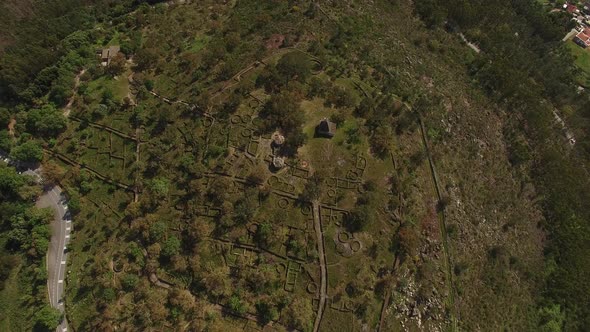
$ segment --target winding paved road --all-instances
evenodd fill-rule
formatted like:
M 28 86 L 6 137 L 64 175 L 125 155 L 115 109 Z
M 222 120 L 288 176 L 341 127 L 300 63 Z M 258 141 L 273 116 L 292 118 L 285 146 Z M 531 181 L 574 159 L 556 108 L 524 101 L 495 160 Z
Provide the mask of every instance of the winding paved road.
M 36 205 L 41 208 L 51 207 L 55 212 L 55 217 L 50 226 L 51 230 L 51 239 L 47 253 L 46 260 L 48 275 L 48 293 L 50 304 L 53 307 L 64 313 L 65 309 L 63 300 L 64 288 L 64 280 L 66 276 L 66 267 L 67 253 L 66 248 L 69 241 L 72 227 L 71 218 L 68 208 L 66 198 L 59 186 L 54 186 L 50 188 L 45 188 L 43 193 L 38 199 Z M 40 167 L 33 169 L 27 169 L 17 166 L 17 170 L 21 173 L 31 176 L 39 183 L 41 183 Z M 68 329 L 67 322 L 64 314 L 64 318 L 55 330 L 58 332 L 66 332 Z M 4 153 L 0 152 L 0 159 L 7 163 L 12 165 L 13 163 Z
M 66 262 L 68 254 L 66 248 L 69 241 L 72 227 L 71 219 L 70 215 L 64 194 L 59 186 L 55 186 L 50 189 L 46 190 L 37 202 L 37 207 L 51 207 L 55 212 L 55 217 L 51 225 L 52 235 L 47 254 L 48 286 L 49 299 L 51 306 L 59 310 L 63 313 L 65 312 L 63 297 L 64 291 L 64 282 L 66 275 Z M 67 331 L 67 322 L 65 317 L 57 329 L 58 332 L 63 332 Z

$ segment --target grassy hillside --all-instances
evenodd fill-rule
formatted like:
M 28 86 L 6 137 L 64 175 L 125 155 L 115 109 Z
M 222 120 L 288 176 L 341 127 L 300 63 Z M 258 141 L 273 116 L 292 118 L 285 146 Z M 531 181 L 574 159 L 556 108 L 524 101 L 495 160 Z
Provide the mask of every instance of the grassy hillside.
M 587 225 L 583 208 L 587 190 L 586 158 L 587 93 L 576 94 L 568 50 L 561 47 L 560 15 L 547 13 L 532 1 L 477 2 L 432 0 L 413 4 L 406 1 L 238 1 L 182 1 L 163 3 L 97 3 L 83 10 L 87 15 L 54 36 L 60 46 L 54 51 L 40 47 L 52 57 L 28 72 L 16 58 L 28 48 L 12 47 L 3 68 L 4 101 L 12 103 L 5 124 L 16 121 L 14 139 L 7 132 L 2 143 L 16 151 L 32 141 L 44 147 L 44 159 L 54 164 L 54 178 L 67 188 L 77 227 L 72 239 L 66 290 L 67 319 L 74 330 L 148 329 L 163 330 L 297 330 L 301 331 L 496 330 L 583 329 L 588 290 L 584 280 Z M 579 143 L 570 147 L 554 122 L 553 111 L 563 109 Z M 122 51 L 107 68 L 100 65 L 93 50 L 118 43 Z M 458 37 L 458 30 L 482 48 L 477 54 Z M 317 128 L 325 118 L 331 121 L 329 138 Z M 15 289 L 14 279 L 8 277 L 6 295 Z M 68 122 L 58 114 L 67 103 Z
M 566 44 L 568 49 L 572 52 L 575 60 L 575 64 L 578 69 L 576 77 L 578 84 L 584 87 L 589 87 L 590 69 L 590 54 L 587 50 L 582 48 L 576 44 L 569 40 Z
M 360 8 L 303 4 L 294 7 L 244 1 L 233 6 L 192 4 L 144 9 L 131 16 L 141 25 L 117 33 L 124 38 L 142 30 L 142 46 L 134 57 L 133 89 L 137 104 L 133 111 L 112 109 L 94 115 L 90 96 L 81 96 L 73 116 L 126 133 L 139 147 L 139 163 L 133 165 L 133 145 L 117 153 L 111 139 L 124 140 L 97 127 L 73 127 L 58 141 L 56 152 L 84 165 L 118 183 L 130 186 L 129 197 L 114 202 L 95 177 L 73 173 L 66 181 L 81 190 L 89 180 L 91 190 L 83 193 L 81 218 L 91 220 L 74 240 L 73 273 L 70 282 L 71 321 L 83 328 L 113 325 L 93 311 L 110 312 L 113 320 L 142 321 L 138 314 L 119 310 L 132 304 L 145 306 L 143 312 L 162 315 L 176 326 L 212 326 L 228 320 L 213 318 L 236 313 L 245 325 L 249 318 L 304 329 L 315 317 L 308 310 L 318 310 L 320 270 L 310 217 L 303 223 L 313 197 L 306 197 L 312 173 L 319 177 L 320 204 L 342 209 L 341 221 L 324 225 L 328 279 L 326 310 L 321 320 L 322 329 L 357 329 L 363 324 L 393 328 L 401 324 L 441 329 L 457 323 L 469 329 L 480 325 L 531 329 L 537 322 L 533 296 L 540 280 L 526 279 L 527 288 L 506 276 L 513 274 L 533 275 L 541 269 L 541 236 L 530 236 L 518 246 L 515 239 L 538 232 L 535 221 L 505 225 L 510 220 L 541 217 L 527 197 L 519 197 L 502 138 L 503 117 L 486 110 L 494 103 L 470 87 L 463 64 L 475 56 L 456 38 L 438 30 L 439 43 L 427 38 L 433 34 L 412 18 L 412 7 L 381 4 Z M 269 170 L 270 135 L 277 126 L 289 140 L 298 140 L 290 121 L 301 127 L 304 143 L 296 152 L 287 154 L 288 171 Z M 312 75 L 285 84 L 279 63 L 291 53 L 316 66 Z M 447 209 L 443 212 L 440 207 L 417 116 L 421 115 Z M 275 120 L 264 111 L 281 91 L 289 94 L 281 104 L 294 102 L 303 118 L 284 112 Z M 314 128 L 324 116 L 338 120 L 340 130 L 332 140 L 314 137 Z M 340 183 L 360 157 L 364 166 L 351 183 L 372 193 L 361 196 Z M 266 40 L 275 33 L 284 34 L 286 42 L 280 49 L 265 49 Z M 148 299 L 168 299 L 158 308 L 133 298 L 140 288 Z M 248 283 L 251 273 L 266 273 L 259 277 L 275 286 L 257 288 Z M 298 297 L 310 301 L 296 313 L 285 309 Z M 237 250 L 252 250 L 250 263 L 234 261 Z M 101 284 L 92 283 L 82 268 L 91 264 Z M 185 290 L 195 297 L 189 303 L 175 304 Z M 292 252 L 290 241 L 303 241 L 306 251 Z M 485 180 L 498 186 L 503 178 L 503 201 Z M 87 78 L 89 88 L 102 79 L 99 71 Z M 348 254 L 349 237 L 363 251 Z M 208 306 L 209 316 L 195 318 L 194 311 Z M 383 301 L 397 309 L 382 317 Z M 269 239 L 259 230 L 266 226 L 276 235 Z M 102 294 L 100 303 L 94 308 L 90 295 Z M 116 175 L 126 165 L 135 173 Z M 360 226 L 353 217 L 365 211 Z M 87 142 L 70 151 L 71 142 Z M 467 138 L 465 132 L 479 133 L 480 137 Z M 178 240 L 181 247 L 165 253 Z M 172 285 L 167 289 L 149 278 Z M 458 164 L 471 171 L 457 173 Z M 482 276 L 489 276 L 489 281 L 481 285 Z M 123 157 L 122 163 L 115 162 L 114 156 Z

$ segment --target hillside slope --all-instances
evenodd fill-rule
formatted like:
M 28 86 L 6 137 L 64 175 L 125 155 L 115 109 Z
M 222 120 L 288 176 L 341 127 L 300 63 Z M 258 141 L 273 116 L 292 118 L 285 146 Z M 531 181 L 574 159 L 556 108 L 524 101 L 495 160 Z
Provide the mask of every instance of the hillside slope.
M 89 2 L 80 18 L 41 37 L 16 37 L 1 67 L 5 122 L 11 124 L 11 132 L 2 131 L 1 149 L 12 150 L 12 154 L 45 160 L 51 178 L 66 187 L 77 227 L 71 241 L 65 303 L 68 322 L 74 330 L 287 330 L 310 331 L 485 330 L 534 331 L 553 328 L 584 329 L 588 288 L 583 277 L 588 226 L 583 202 L 587 194 L 585 117 L 588 93 L 573 93 L 574 76 L 558 38 L 561 32 L 554 18 L 528 0 L 496 3 L 455 1 L 279 1 L 275 0 L 181 1 Z M 580 143 L 568 143 L 553 114 L 560 109 L 568 110 L 568 122 Z M 57 26 L 77 11 L 75 3 L 64 1 L 65 15 L 46 15 Z M 101 64 L 94 50 L 113 46 L 121 50 Z M 23 54 L 45 54 L 41 63 Z M 34 147 L 44 156 L 26 155 Z M 477 43 L 479 48 L 470 47 L 465 38 Z M 36 42 L 21 48 L 28 38 Z

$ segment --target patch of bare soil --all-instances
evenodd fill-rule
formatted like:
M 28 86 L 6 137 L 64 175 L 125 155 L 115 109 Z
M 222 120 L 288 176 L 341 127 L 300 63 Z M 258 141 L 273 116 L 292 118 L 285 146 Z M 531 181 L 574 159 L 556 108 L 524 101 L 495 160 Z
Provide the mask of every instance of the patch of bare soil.
M 15 131 L 16 119 L 13 118 L 8 125 L 8 131 L 11 137 L 14 137 L 15 135 Z

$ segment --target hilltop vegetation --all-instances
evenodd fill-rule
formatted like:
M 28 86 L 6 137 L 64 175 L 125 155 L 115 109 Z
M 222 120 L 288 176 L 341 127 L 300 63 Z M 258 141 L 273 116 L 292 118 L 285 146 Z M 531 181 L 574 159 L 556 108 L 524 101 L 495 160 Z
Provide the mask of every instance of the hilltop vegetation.
M 0 148 L 18 160 L 45 163 L 46 178 L 65 186 L 76 225 L 71 244 L 65 300 L 68 323 L 76 330 L 146 329 L 201 330 L 245 330 L 250 329 L 343 331 L 364 329 L 397 330 L 581 330 L 590 325 L 588 275 L 588 159 L 588 92 L 577 93 L 571 55 L 560 41 L 566 26 L 560 14 L 548 13 L 534 1 L 350 1 L 172 1 L 58 1 L 7 3 L 14 18 L 3 23 L 17 33 L 0 37 L 5 49 L 0 62 L 0 125 Z M 34 300 L 22 304 L 30 313 L 43 305 L 43 273 L 39 269 L 47 235 L 44 215 L 29 206 L 30 191 L 9 168 L 1 168 L 8 216 L 3 216 L 3 250 L 13 250 L 3 261 L 3 280 L 32 280 Z M 563 113 L 578 142 L 570 146 L 554 119 L 554 110 Z M 121 45 L 121 52 L 104 68 L 94 51 L 111 45 Z M 466 46 L 457 32 L 481 47 L 480 54 Z M 317 128 L 325 118 L 333 123 L 328 136 Z M 35 322 L 51 321 L 51 313 L 44 309 Z M 11 329 L 6 317 L 17 314 L 4 309 L 0 318 Z

